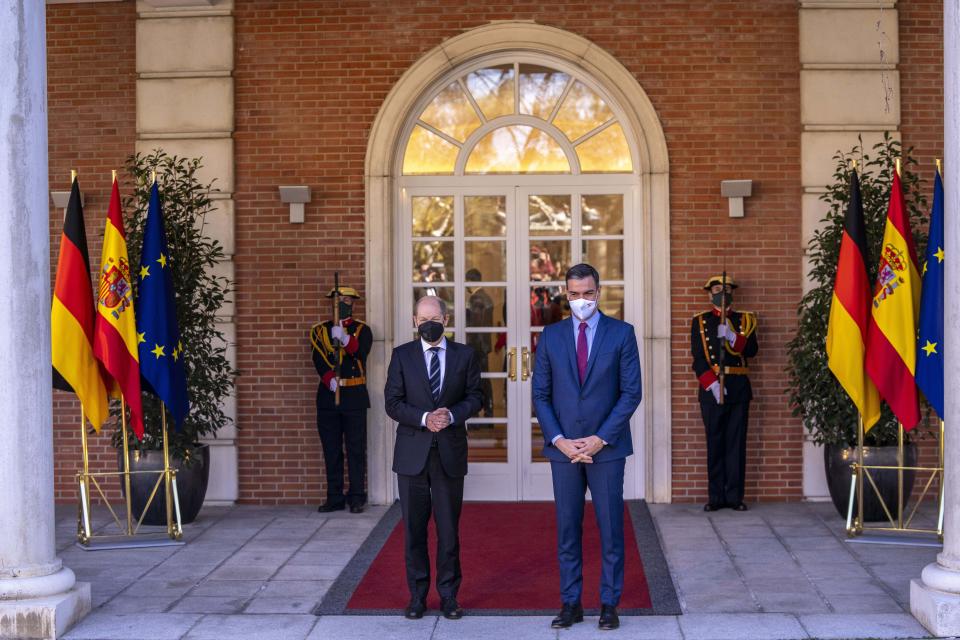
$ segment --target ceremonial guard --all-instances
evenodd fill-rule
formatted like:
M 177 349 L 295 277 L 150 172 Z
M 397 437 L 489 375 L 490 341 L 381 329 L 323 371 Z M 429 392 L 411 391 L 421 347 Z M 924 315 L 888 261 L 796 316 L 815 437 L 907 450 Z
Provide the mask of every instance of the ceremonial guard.
M 316 324 L 311 328 L 312 358 L 321 380 L 316 395 L 318 433 L 322 444 L 326 468 L 327 486 L 327 502 L 318 508 L 319 513 L 344 510 L 349 502 L 350 513 L 362 513 L 367 498 L 365 487 L 366 457 L 366 411 L 370 405 L 366 382 L 366 361 L 372 345 L 372 332 L 367 325 L 353 317 L 353 303 L 361 298 L 354 288 L 336 285 L 327 295 L 334 303 L 334 320 Z M 344 445 L 345 445 L 349 476 L 349 493 L 344 495 Z
M 747 430 L 749 406 L 752 396 L 747 359 L 755 356 L 758 350 L 756 317 L 751 313 L 732 310 L 733 291 L 737 286 L 733 279 L 724 274 L 709 278 L 703 288 L 709 293 L 712 309 L 693 316 L 691 331 L 691 346 L 694 370 L 700 383 L 698 398 L 706 431 L 709 499 L 703 510 L 714 511 L 726 507 L 745 512 L 744 493 Z

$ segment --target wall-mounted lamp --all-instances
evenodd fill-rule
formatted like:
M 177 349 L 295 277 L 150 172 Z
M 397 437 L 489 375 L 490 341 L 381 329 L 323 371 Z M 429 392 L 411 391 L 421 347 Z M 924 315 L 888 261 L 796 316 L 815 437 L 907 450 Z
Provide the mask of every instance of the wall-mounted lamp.
M 65 191 L 51 191 L 50 196 L 54 206 L 59 209 L 62 209 L 66 214 L 66 209 L 68 205 L 71 192 L 69 190 Z M 85 199 L 82 191 L 80 195 L 81 205 L 83 207 Z
M 721 182 L 721 195 L 729 199 L 729 217 L 738 218 L 744 217 L 744 198 L 752 196 L 752 180 L 725 180 Z
M 311 198 L 311 191 L 309 186 L 279 186 L 281 201 L 290 205 L 289 212 L 289 219 L 290 223 L 301 224 L 305 222 L 305 203 L 310 202 Z

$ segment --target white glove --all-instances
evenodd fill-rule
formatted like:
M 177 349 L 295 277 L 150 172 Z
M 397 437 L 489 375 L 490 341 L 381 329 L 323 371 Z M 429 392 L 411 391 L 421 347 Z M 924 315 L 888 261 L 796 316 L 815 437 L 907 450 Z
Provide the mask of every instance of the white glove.
M 336 392 L 336 391 L 338 387 L 338 381 L 335 377 L 330 380 L 328 387 L 331 392 Z
M 342 326 L 338 325 L 334 325 L 331 329 L 331 336 L 336 340 L 343 346 L 346 346 L 349 342 L 350 338 Z
M 721 339 L 726 339 L 731 346 L 735 343 L 737 336 L 736 332 L 725 323 L 718 324 L 717 337 Z
M 707 390 L 711 392 L 718 405 L 720 402 L 720 385 L 718 380 L 714 382 L 708 386 Z M 728 390 L 724 389 L 724 396 L 727 396 L 727 391 Z

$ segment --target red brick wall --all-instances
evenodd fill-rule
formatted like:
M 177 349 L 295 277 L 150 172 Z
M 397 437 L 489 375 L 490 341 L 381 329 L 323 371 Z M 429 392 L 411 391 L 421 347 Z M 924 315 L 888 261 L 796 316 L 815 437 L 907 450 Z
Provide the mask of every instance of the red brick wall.
M 633 73 L 660 115 L 670 154 L 674 500 L 703 500 L 706 490 L 703 434 L 689 362 L 689 318 L 707 304 L 701 282 L 724 265 L 741 283 L 737 306 L 759 313 L 761 353 L 752 365 L 755 393 L 749 438 L 747 499 L 800 499 L 802 428 L 786 405 L 785 345 L 792 335 L 801 279 L 798 18 L 793 0 L 744 2 L 600 3 L 505 0 L 492 6 L 453 0 L 438 3 L 361 1 L 346 3 L 249 0 L 236 6 L 236 249 L 240 479 L 241 501 L 256 503 L 319 503 L 325 492 L 313 401 L 316 384 L 305 330 L 329 311 L 320 294 L 329 287 L 334 269 L 364 293 L 364 160 L 368 133 L 383 99 L 405 70 L 444 39 L 493 20 L 530 20 L 572 31 L 604 47 Z M 65 189 L 69 168 L 79 167 L 85 192 L 92 262 L 97 263 L 110 172 L 133 150 L 135 135 L 134 2 L 48 6 L 51 186 Z M 938 156 L 942 148 L 940 4 L 911 1 L 900 6 L 903 139 L 920 158 Z M 75 404 L 58 392 L 55 399 L 58 499 L 73 497 L 72 475 L 79 457 Z M 303 225 L 290 225 L 276 190 L 277 184 L 310 184 L 315 194 Z M 718 182 L 734 177 L 755 180 L 745 219 L 729 219 Z M 114 463 L 103 435 L 97 439 L 97 462 L 105 468 Z M 60 212 L 50 211 L 54 261 L 60 233 Z
M 124 159 L 135 150 L 135 2 L 118 3 L 60 4 L 47 6 L 47 49 L 49 148 L 49 181 L 51 190 L 66 191 L 70 190 L 70 169 L 77 169 L 85 203 L 85 220 L 91 266 L 95 272 L 99 268 L 101 244 L 111 183 L 111 169 L 122 169 Z M 74 477 L 80 466 L 79 405 L 72 394 L 54 390 L 55 487 L 57 501 L 73 501 L 77 492 Z M 100 435 L 90 436 L 91 470 L 116 471 L 116 453 L 109 445 L 110 429 L 105 427 Z M 51 206 L 50 219 L 51 243 L 51 271 L 55 270 L 62 230 L 63 212 Z
M 899 12 L 901 108 L 901 138 L 905 149 L 913 147 L 912 155 L 919 163 L 917 170 L 926 182 L 927 197 L 932 199 L 934 159 L 943 157 L 943 3 L 936 0 L 910 0 L 898 3 Z M 935 438 L 920 436 L 919 441 L 921 464 L 934 466 L 937 461 L 937 442 Z M 929 474 L 917 480 L 917 493 L 921 490 Z M 934 496 L 938 486 L 935 482 L 928 495 Z M 933 419 L 933 429 L 939 429 Z
M 324 2 L 244 2 L 237 6 L 237 252 L 239 365 L 244 374 L 239 383 L 242 500 L 253 502 L 320 500 L 322 486 L 313 405 L 315 378 L 307 354 L 305 331 L 321 311 L 316 294 L 329 283 L 331 270 L 341 269 L 355 287 L 363 284 L 364 156 L 368 131 L 385 96 L 406 69 L 444 39 L 496 19 L 532 20 L 572 31 L 605 48 L 635 74 L 661 116 L 670 152 L 674 363 L 674 494 L 677 499 L 701 499 L 705 492 L 704 447 L 688 353 L 689 318 L 705 303 L 698 286 L 728 258 L 727 267 L 744 282 L 741 306 L 760 313 L 762 353 L 756 364 L 757 397 L 750 439 L 750 497 L 799 498 L 801 489 L 800 426 L 789 414 L 783 397 L 785 353 L 800 283 L 798 14 L 795 2 L 649 3 L 583 3 L 501 2 L 493 6 L 462 2 L 422 3 L 402 0 L 390 3 L 356 2 L 334 7 Z M 290 181 L 314 185 L 306 225 L 289 226 L 275 186 Z M 718 183 L 725 178 L 752 178 L 757 186 L 745 219 L 731 222 Z M 260 296 L 268 289 L 277 300 L 307 301 L 288 306 L 264 305 Z

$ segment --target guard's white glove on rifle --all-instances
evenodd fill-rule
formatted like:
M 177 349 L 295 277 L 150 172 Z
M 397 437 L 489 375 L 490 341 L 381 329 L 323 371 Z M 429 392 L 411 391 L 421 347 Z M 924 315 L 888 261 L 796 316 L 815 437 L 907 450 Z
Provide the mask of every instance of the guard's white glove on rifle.
M 328 387 L 331 392 L 336 392 L 336 391 L 338 387 L 338 381 L 335 377 L 330 380 Z
M 718 324 L 717 334 L 718 338 L 727 340 L 730 345 L 733 345 L 736 341 L 737 337 L 737 333 L 725 323 Z
M 707 390 L 711 392 L 718 405 L 720 402 L 720 385 L 719 381 L 715 381 L 710 385 L 708 386 Z M 727 395 L 726 389 L 724 389 L 724 395 Z
M 338 324 L 331 327 L 331 336 L 340 343 L 340 345 L 345 347 L 350 341 L 350 336 L 346 332 L 344 328 Z

